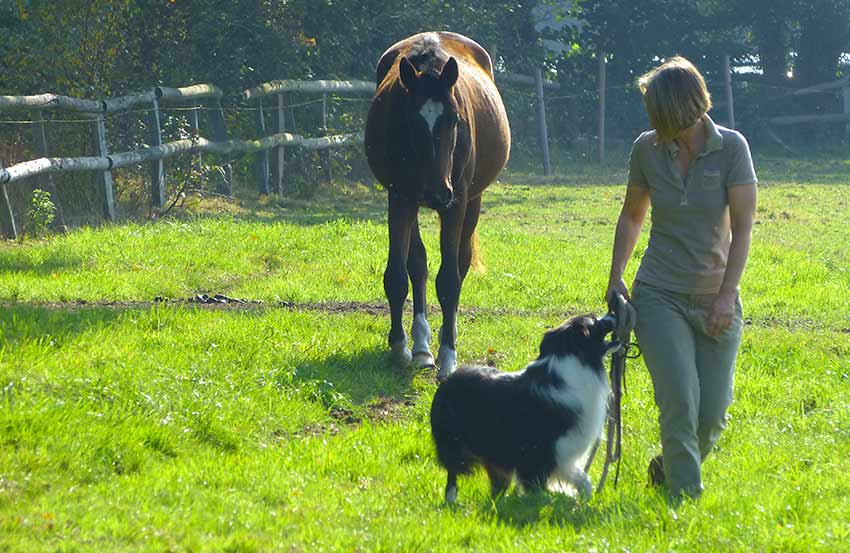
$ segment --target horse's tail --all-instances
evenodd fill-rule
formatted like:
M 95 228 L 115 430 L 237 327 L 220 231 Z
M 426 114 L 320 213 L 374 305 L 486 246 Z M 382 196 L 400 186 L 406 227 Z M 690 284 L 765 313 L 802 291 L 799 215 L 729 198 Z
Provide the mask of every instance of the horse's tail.
M 471 258 L 470 269 L 477 273 L 482 273 L 486 272 L 486 267 L 481 256 L 479 239 L 477 229 L 473 233 L 470 239 L 471 251 Z

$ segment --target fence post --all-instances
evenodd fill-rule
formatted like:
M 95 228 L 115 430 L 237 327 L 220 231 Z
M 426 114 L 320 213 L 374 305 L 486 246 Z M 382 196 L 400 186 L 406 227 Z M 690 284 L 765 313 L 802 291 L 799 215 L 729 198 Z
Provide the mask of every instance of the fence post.
M 255 167 L 259 188 L 259 192 L 264 195 L 268 195 L 270 191 L 269 188 L 269 161 L 268 150 L 261 150 L 256 153 Z M 266 135 L 266 130 L 264 114 L 262 97 L 257 100 L 256 109 L 256 126 L 258 138 L 264 138 Z
M 154 207 L 163 207 L 165 203 L 164 161 L 160 159 L 151 162 L 151 205 Z M 150 140 L 153 147 L 161 146 L 162 142 L 161 133 L 159 103 L 156 97 L 153 98 L 153 108 L 150 115 Z
M 191 109 L 189 111 L 189 124 L 193 139 L 196 139 L 200 136 L 198 111 L 199 107 L 197 102 L 194 102 Z M 203 163 L 202 154 L 199 150 L 195 155 L 196 171 L 200 174 L 203 168 Z
M 111 170 L 107 170 L 100 173 L 100 180 L 99 184 L 103 185 L 104 200 L 103 208 L 105 217 L 114 223 L 115 219 L 113 180 Z M 96 129 L 95 142 L 96 152 L 98 156 L 105 157 L 109 154 L 107 145 L 104 115 L 100 113 L 96 115 L 95 127 Z
M 274 158 L 275 162 L 272 165 L 273 187 L 278 194 L 282 195 L 284 191 L 285 157 L 285 149 L 282 145 L 274 149 Z M 277 106 L 275 112 L 275 121 L 276 133 L 284 133 L 286 129 L 286 118 L 285 109 L 286 107 L 283 93 L 276 94 Z
M 17 239 L 18 233 L 10 201 L 7 192 L 6 183 L 2 183 L 2 194 L 4 202 L 4 206 L 0 210 L 0 232 L 2 232 L 5 237 Z M 3 169 L 3 163 L 0 159 L 0 169 Z
M 730 55 L 724 55 L 724 76 L 725 90 L 727 105 L 727 111 L 728 125 L 730 129 L 735 129 L 736 125 L 734 109 L 734 102 L 732 84 L 732 73 L 730 59 Z
M 605 135 L 606 131 L 606 103 L 607 81 L 607 63 L 605 50 L 598 52 L 598 94 L 599 98 L 598 121 L 598 158 L 600 163 L 604 163 L 606 158 L 606 150 L 605 145 L 606 139 Z
M 300 147 L 290 148 L 289 158 L 290 176 L 290 192 L 300 191 L 301 185 L 296 179 L 296 174 L 301 177 L 305 176 L 304 152 Z M 293 134 L 297 134 L 297 130 L 293 98 L 293 94 L 288 94 L 289 101 L 287 107 L 289 132 Z
M 33 128 L 33 136 L 35 144 L 35 149 L 39 157 L 49 157 L 45 126 L 43 116 L 41 111 L 37 111 Z M 55 182 L 51 174 L 46 174 L 47 186 L 56 209 L 56 225 L 61 228 L 65 228 L 65 223 L 63 209 L 60 202 Z
M 328 136 L 327 111 L 327 94 L 323 92 L 322 97 L 322 136 Z M 324 155 L 326 170 L 326 177 L 328 184 L 332 183 L 333 174 L 331 160 L 332 150 L 331 148 L 327 148 Z
M 842 93 L 843 113 L 849 118 L 850 118 L 850 81 L 842 88 Z M 848 120 L 845 127 L 845 138 L 850 140 L 850 119 Z
M 217 98 L 213 100 L 212 108 L 209 112 L 209 121 L 212 128 L 213 140 L 217 142 L 227 142 L 227 130 L 220 99 Z M 226 159 L 223 168 L 224 172 L 223 177 L 217 188 L 217 192 L 228 196 L 232 196 L 232 166 Z
M 537 67 L 535 75 L 535 79 L 538 109 L 538 118 L 541 148 L 542 148 L 544 172 L 544 176 L 551 176 L 551 165 L 546 117 L 545 100 L 544 96 L 542 70 Z

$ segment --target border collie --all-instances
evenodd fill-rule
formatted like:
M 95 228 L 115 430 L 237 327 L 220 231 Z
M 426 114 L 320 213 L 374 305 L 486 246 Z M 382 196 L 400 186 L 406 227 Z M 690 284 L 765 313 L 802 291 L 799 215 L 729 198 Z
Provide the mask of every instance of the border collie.
M 448 472 L 445 503 L 453 503 L 457 497 L 457 475 L 470 473 L 477 465 L 483 465 L 488 473 L 494 498 L 505 492 L 515 476 L 524 490 L 535 490 L 561 483 L 571 484 L 585 498 L 592 496 L 592 484 L 580 464 L 602 431 L 606 417 L 610 389 L 603 362 L 605 356 L 619 348 L 617 340 L 606 341 L 605 337 L 615 329 L 616 320 L 610 314 L 598 320 L 589 315 L 575 317 L 544 334 L 537 359 L 518 372 L 506 373 L 490 367 L 463 366 L 449 376 L 437 389 L 431 408 L 431 429 L 439 462 Z

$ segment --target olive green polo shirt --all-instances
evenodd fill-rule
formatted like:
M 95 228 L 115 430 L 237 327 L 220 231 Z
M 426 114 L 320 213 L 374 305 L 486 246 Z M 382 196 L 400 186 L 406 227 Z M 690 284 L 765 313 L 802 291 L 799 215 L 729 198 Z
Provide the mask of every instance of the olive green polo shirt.
M 758 184 L 747 142 L 740 133 L 715 124 L 706 113 L 703 118 L 707 135 L 704 148 L 691 164 L 687 175 L 682 175 L 677 159 L 678 147 L 674 142 L 666 143 L 657 140 L 655 131 L 643 132 L 634 143 L 630 157 L 629 185 L 650 188 L 651 228 L 649 241 L 635 279 L 671 291 L 698 294 L 716 293 L 720 288 L 725 272 L 731 238 L 727 189 L 733 186 Z

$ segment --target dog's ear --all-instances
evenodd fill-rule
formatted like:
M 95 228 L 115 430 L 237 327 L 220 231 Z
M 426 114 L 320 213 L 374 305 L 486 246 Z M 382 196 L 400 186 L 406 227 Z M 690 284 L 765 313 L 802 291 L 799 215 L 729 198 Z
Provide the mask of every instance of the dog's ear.
M 540 345 L 540 350 L 539 357 L 543 357 L 562 354 L 564 349 L 565 328 L 562 326 L 548 330 L 544 335 Z

